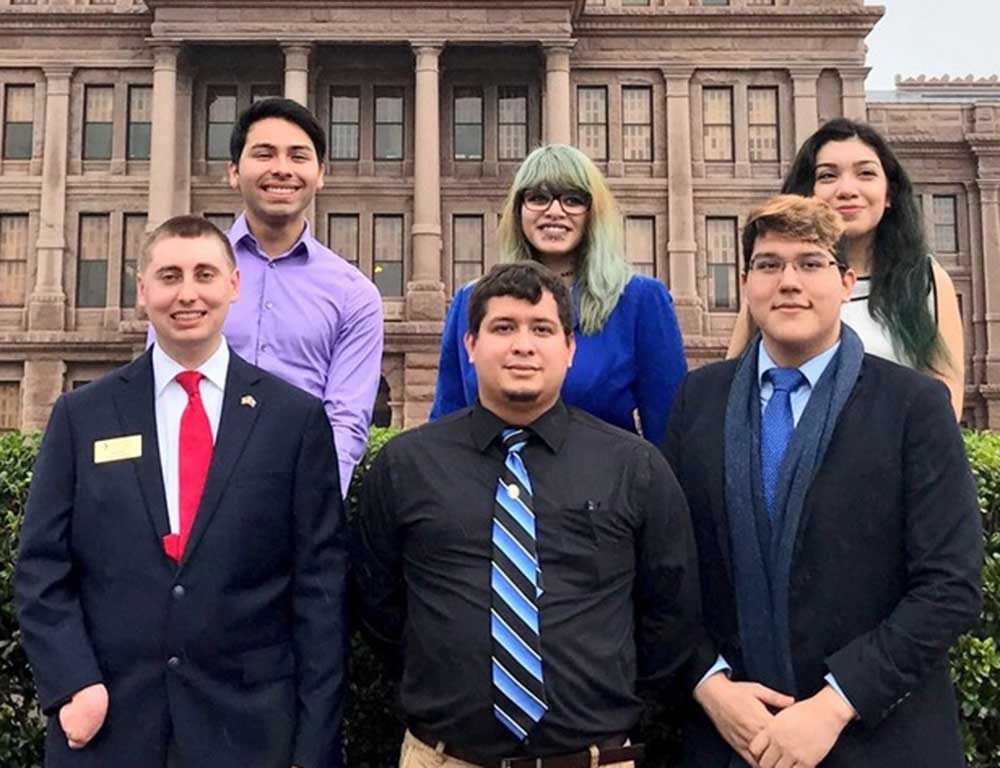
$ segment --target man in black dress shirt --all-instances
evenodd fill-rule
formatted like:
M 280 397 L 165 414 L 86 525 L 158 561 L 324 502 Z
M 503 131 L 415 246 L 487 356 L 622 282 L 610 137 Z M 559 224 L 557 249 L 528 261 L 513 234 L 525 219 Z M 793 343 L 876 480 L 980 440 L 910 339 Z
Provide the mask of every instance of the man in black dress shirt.
M 631 766 L 639 750 L 626 744 L 626 734 L 636 723 L 644 706 L 637 685 L 660 686 L 691 659 L 702 641 L 696 556 L 686 504 L 666 461 L 647 442 L 562 403 L 558 394 L 575 350 L 570 296 L 562 281 L 532 261 L 498 266 L 479 282 L 471 297 L 467 351 L 477 372 L 479 403 L 397 437 L 382 450 L 367 478 L 359 522 L 355 576 L 364 627 L 381 644 L 402 653 L 401 700 L 408 724 L 400 768 L 487 766 L 517 768 Z M 708 658 L 690 666 L 702 669 L 712 664 Z

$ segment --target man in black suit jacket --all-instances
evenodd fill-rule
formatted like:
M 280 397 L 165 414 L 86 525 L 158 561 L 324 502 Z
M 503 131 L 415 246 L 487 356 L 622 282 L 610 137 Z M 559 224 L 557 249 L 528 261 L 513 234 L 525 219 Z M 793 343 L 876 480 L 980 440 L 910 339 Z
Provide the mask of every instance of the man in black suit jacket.
M 24 646 L 34 671 L 41 704 L 48 717 L 46 766 L 121 768 L 325 768 L 341 764 L 335 749 L 345 685 L 345 532 L 331 431 L 321 401 L 246 363 L 228 349 L 220 331 L 230 303 L 239 297 L 239 276 L 228 240 L 204 218 L 188 216 L 167 221 L 149 237 L 140 260 L 139 297 L 157 331 L 158 343 L 138 360 L 56 401 L 36 465 L 23 525 L 15 588 Z M 173 374 L 193 370 L 196 391 L 181 389 Z M 191 460 L 202 449 L 201 480 Z M 203 443 L 194 449 L 190 438 L 199 428 Z M 191 413 L 199 424 L 185 426 Z
M 981 530 L 975 489 L 945 387 L 925 375 L 865 354 L 856 333 L 840 323 L 839 311 L 856 278 L 835 250 L 844 225 L 834 212 L 815 200 L 783 195 L 752 214 L 744 234 L 744 295 L 761 335 L 742 358 L 707 366 L 689 374 L 677 399 L 664 449 L 690 505 L 698 547 L 705 622 L 720 662 L 713 668 L 696 670 L 696 701 L 685 727 L 683 765 L 717 768 L 740 765 L 848 768 L 950 768 L 964 765 L 956 702 L 947 657 L 948 648 L 977 618 L 980 602 Z

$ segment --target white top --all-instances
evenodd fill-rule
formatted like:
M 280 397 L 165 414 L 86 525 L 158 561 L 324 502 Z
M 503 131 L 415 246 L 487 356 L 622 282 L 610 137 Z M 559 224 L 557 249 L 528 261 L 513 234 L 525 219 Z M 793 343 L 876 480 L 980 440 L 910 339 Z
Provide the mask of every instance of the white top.
M 912 364 L 901 351 L 897 351 L 888 328 L 880 321 L 871 315 L 868 302 L 871 281 L 870 277 L 859 277 L 851 293 L 849 301 L 841 306 L 841 319 L 855 331 L 862 340 L 865 352 L 901 365 L 912 367 Z M 930 291 L 928 295 L 928 307 L 932 315 L 936 320 L 936 289 L 932 278 Z
M 176 380 L 176 376 L 187 369 L 172 359 L 156 344 L 153 348 L 152 355 L 157 438 L 165 496 L 171 533 L 179 534 L 179 434 L 181 417 L 188 403 L 187 393 Z M 230 355 L 228 345 L 224 338 L 217 351 L 197 369 L 204 376 L 199 385 L 200 395 L 209 420 L 214 444 L 217 437 L 224 395 L 224 390 Z

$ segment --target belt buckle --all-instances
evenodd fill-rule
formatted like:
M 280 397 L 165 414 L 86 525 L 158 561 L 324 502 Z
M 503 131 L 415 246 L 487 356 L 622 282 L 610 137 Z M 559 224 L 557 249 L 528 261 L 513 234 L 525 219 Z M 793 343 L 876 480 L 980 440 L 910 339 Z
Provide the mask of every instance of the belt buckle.
M 499 764 L 499 768 L 514 768 L 515 764 L 525 765 L 530 758 L 502 758 Z M 543 768 L 543 758 L 535 758 L 533 764 L 535 768 Z

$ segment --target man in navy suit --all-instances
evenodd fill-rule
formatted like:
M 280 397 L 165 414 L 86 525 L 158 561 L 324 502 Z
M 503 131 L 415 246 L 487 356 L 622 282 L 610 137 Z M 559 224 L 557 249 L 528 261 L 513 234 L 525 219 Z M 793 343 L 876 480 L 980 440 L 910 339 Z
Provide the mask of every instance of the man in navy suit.
M 715 666 L 696 670 L 695 706 L 684 724 L 682 767 L 724 768 L 748 764 L 762 768 L 914 768 L 958 768 L 964 764 L 956 701 L 949 671 L 947 648 L 978 618 L 983 540 L 976 492 L 945 386 L 924 374 L 866 354 L 858 336 L 839 320 L 841 307 L 856 280 L 836 247 L 844 224 L 834 211 L 815 199 L 781 195 L 751 215 L 742 239 L 746 263 L 742 280 L 748 308 L 761 333 L 742 358 L 707 366 L 689 374 L 674 405 L 665 451 L 689 502 L 698 547 L 704 618 L 714 649 L 701 659 L 719 657 Z
M 230 304 L 239 297 L 239 274 L 227 238 L 201 217 L 183 216 L 165 222 L 147 239 L 140 261 L 138 297 L 157 333 L 157 343 L 140 358 L 86 387 L 63 395 L 55 404 L 35 468 L 22 531 L 14 588 L 23 638 L 48 724 L 45 765 L 54 767 L 147 768 L 325 768 L 341 764 L 336 748 L 345 688 L 345 533 L 333 438 L 321 401 L 250 365 L 230 351 L 220 331 Z

